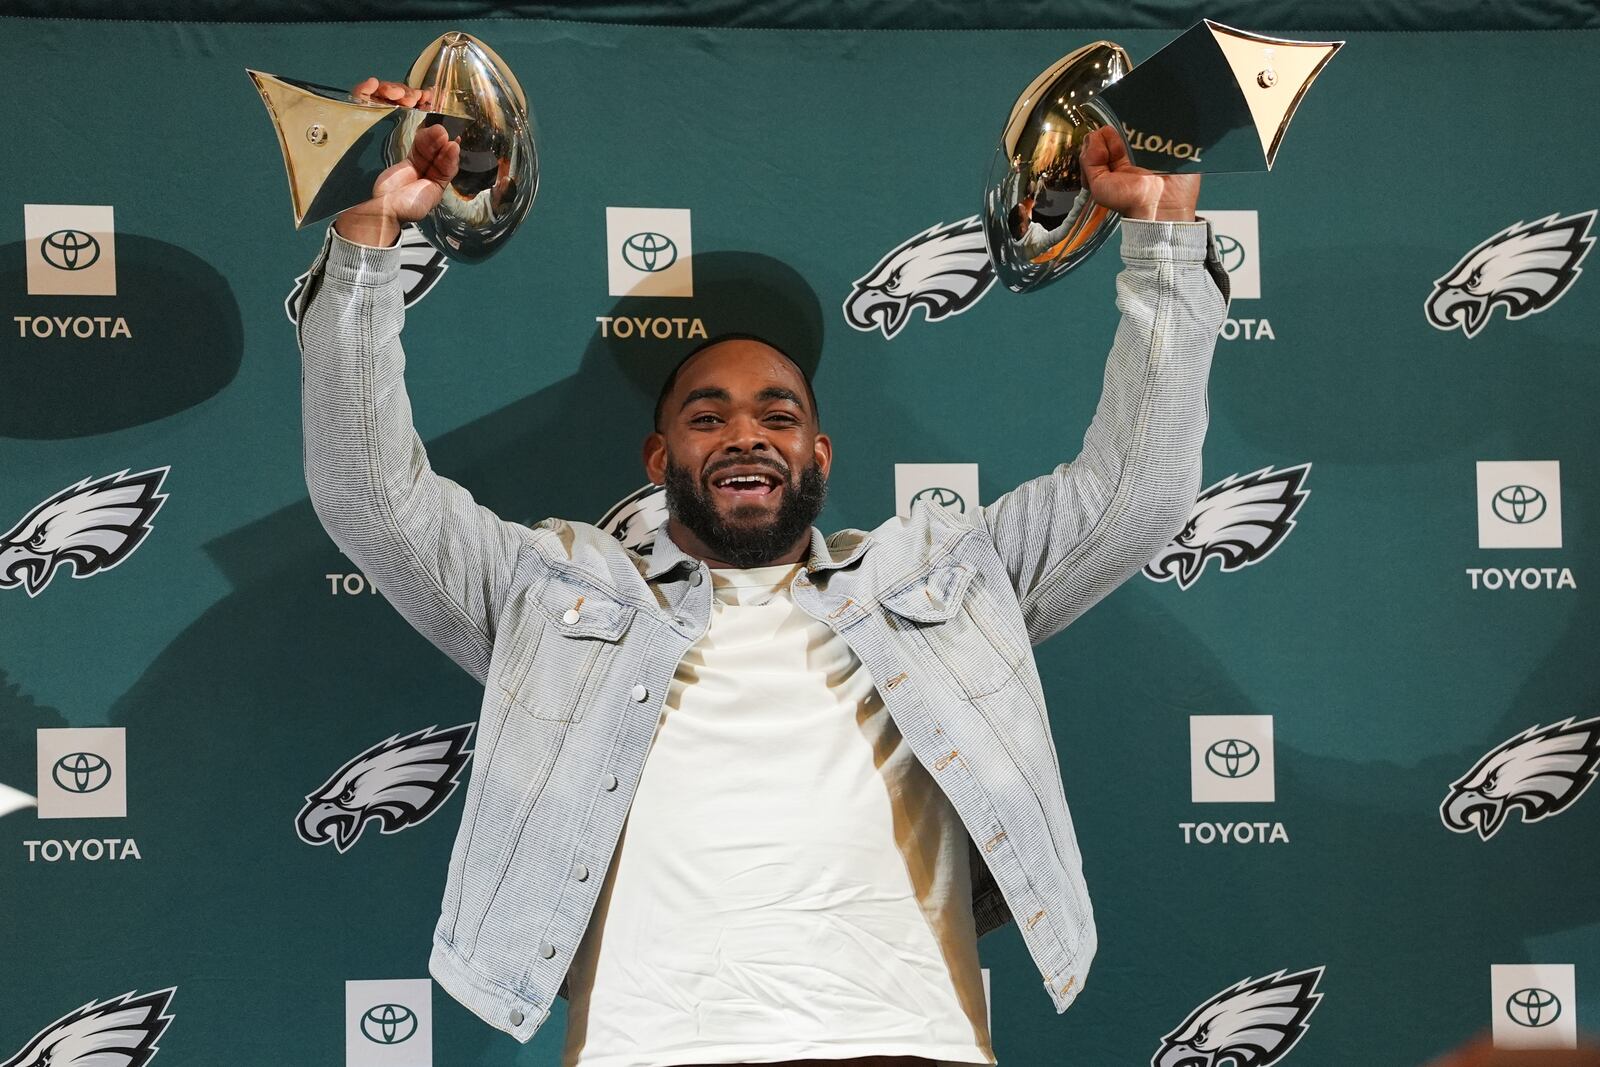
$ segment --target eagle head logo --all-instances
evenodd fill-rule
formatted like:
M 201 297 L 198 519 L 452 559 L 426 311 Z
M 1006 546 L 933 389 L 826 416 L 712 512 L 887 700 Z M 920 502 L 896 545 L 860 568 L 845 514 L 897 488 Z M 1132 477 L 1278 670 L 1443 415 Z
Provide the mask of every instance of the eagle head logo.
M 407 223 L 402 227 L 397 246 L 400 253 L 400 268 L 405 284 L 402 306 L 409 307 L 423 298 L 442 277 L 449 267 L 449 260 L 427 241 L 415 224 Z M 308 272 L 298 275 L 283 305 L 290 323 L 298 324 L 299 303 L 309 276 Z
M 936 225 L 915 235 L 886 254 L 872 270 L 854 282 L 853 290 L 843 303 L 844 317 L 853 328 L 867 332 L 878 329 L 890 340 L 909 322 L 913 308 L 922 307 L 927 321 L 935 322 L 968 309 L 984 296 L 995 280 L 979 216 L 974 215 L 953 223 Z
M 0 588 L 23 587 L 31 598 L 46 588 L 59 567 L 71 565 L 73 577 L 81 579 L 119 565 L 137 549 L 153 527 L 150 522 L 167 497 L 158 491 L 170 468 L 165 466 L 130 475 L 128 469 L 96 480 L 83 479 L 39 504 L 0 539 Z
M 89 1002 L 45 1027 L 14 1056 L 2 1063 L 0 1067 L 143 1067 L 160 1050 L 156 1044 L 174 1017 L 165 1014 L 176 987 L 136 996 L 132 991 L 103 1002 Z
M 1439 330 L 1461 329 L 1470 339 L 1482 329 L 1496 304 L 1504 308 L 1507 319 L 1517 319 L 1542 311 L 1555 303 L 1581 274 L 1580 264 L 1595 241 L 1587 233 L 1597 214 L 1592 210 L 1562 218 L 1553 214 L 1530 223 L 1519 222 L 1502 230 L 1469 252 L 1450 272 L 1438 279 L 1425 305 L 1428 321 Z
M 1570 718 L 1546 727 L 1535 726 L 1507 740 L 1485 754 L 1467 774 L 1453 783 L 1439 809 L 1445 826 L 1458 833 L 1476 832 L 1485 841 L 1500 829 L 1513 809 L 1519 810 L 1523 822 L 1533 822 L 1561 812 L 1575 802 L 1595 779 L 1600 758 L 1600 717 L 1577 721 Z
M 1157 581 L 1175 580 L 1185 590 L 1198 579 L 1208 559 L 1216 558 L 1225 573 L 1259 562 L 1270 554 L 1294 528 L 1296 514 L 1310 493 L 1302 485 L 1312 465 L 1308 463 L 1284 469 L 1263 468 L 1250 474 L 1230 476 L 1201 492 L 1184 528 L 1144 569 L 1146 576 Z
M 458 784 L 458 777 L 472 753 L 465 746 L 474 724 L 468 723 L 446 729 L 428 727 L 403 737 L 395 735 L 365 750 L 334 773 L 322 786 L 309 795 L 295 822 L 299 838 L 312 846 L 332 842 L 341 854 L 349 850 L 360 836 L 368 820 L 377 820 L 383 834 L 391 834 L 423 822 L 447 800 Z
M 629 494 L 610 508 L 597 524 L 600 529 L 616 538 L 625 547 L 641 554 L 649 554 L 652 550 L 654 535 L 657 529 L 668 517 L 665 487 L 649 483 Z
M 1314 990 L 1324 971 L 1323 966 L 1290 974 L 1280 971 L 1257 980 L 1246 979 L 1212 997 L 1194 1010 L 1183 1023 L 1163 1038 L 1163 1043 L 1151 1059 L 1151 1067 L 1262 1067 L 1279 1062 L 1298 1042 L 1308 1029 L 1307 1020 L 1323 996 Z

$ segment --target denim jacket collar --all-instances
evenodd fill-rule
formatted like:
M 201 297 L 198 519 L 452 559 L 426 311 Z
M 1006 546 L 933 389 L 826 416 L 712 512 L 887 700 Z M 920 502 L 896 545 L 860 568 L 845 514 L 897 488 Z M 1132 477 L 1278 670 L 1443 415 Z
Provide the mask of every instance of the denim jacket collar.
M 811 526 L 810 531 L 809 557 L 806 567 L 808 572 L 839 569 L 857 561 L 872 543 L 871 534 L 863 534 L 852 544 L 847 543 L 849 551 L 837 559 L 827 540 L 816 526 Z M 685 552 L 670 538 L 667 521 L 663 521 L 655 531 L 649 563 L 644 575 L 646 580 L 654 580 L 680 564 L 693 566 L 699 561 Z

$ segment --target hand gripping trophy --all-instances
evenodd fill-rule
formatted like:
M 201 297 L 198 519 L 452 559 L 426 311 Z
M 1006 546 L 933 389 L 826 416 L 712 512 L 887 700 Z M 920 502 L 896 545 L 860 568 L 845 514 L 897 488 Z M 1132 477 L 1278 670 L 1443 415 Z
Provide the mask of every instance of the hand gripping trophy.
M 1311 83 L 1344 42 L 1303 42 L 1260 36 L 1205 19 L 1136 67 L 1120 45 L 1102 40 L 1075 49 L 1039 74 L 1015 102 L 993 156 L 982 211 L 986 242 L 998 278 L 1015 292 L 1028 292 L 1055 281 L 1093 254 L 1116 227 L 1121 217 L 1090 198 L 1081 159 L 1095 129 L 1108 125 L 1118 135 L 1131 164 L 1158 175 L 1270 170 L 1291 118 Z
M 991 165 L 982 212 L 989 255 L 1000 279 L 1015 292 L 1030 292 L 1059 278 L 1097 251 L 1121 217 L 1090 199 L 1082 171 L 1082 155 L 1094 130 L 1105 125 L 1117 132 L 1131 164 L 1159 174 L 1270 170 L 1293 114 L 1313 81 L 1344 42 L 1305 42 L 1266 37 L 1204 19 L 1135 69 L 1126 50 L 1111 41 L 1096 41 L 1070 52 L 1037 76 L 1012 106 Z M 403 86 L 369 79 L 351 92 L 250 70 L 274 124 L 288 175 L 297 228 L 366 201 L 372 193 L 388 198 L 446 257 L 477 262 L 497 252 L 525 216 L 536 194 L 539 172 L 533 117 L 521 87 L 507 65 L 484 42 L 454 30 L 435 40 L 417 57 Z M 378 135 L 389 117 L 395 120 L 387 139 Z
M 369 79 L 350 91 L 249 70 L 275 127 L 288 176 L 296 226 L 322 219 L 379 195 L 399 211 L 399 218 L 416 222 L 424 237 L 451 260 L 479 262 L 500 249 L 529 211 L 537 190 L 539 171 L 533 118 L 521 87 L 507 65 L 485 43 L 463 32 L 451 31 L 432 42 L 415 61 L 403 85 Z M 368 236 L 380 237 L 381 225 Z

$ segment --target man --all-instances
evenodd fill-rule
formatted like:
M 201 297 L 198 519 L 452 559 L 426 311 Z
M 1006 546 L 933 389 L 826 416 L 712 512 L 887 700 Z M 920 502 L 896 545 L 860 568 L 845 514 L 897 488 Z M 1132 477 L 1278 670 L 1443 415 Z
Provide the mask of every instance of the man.
M 662 392 L 642 456 L 651 481 L 666 486 L 669 516 L 643 557 L 589 524 L 550 519 L 529 527 L 500 520 L 430 468 L 404 393 L 397 233 L 437 204 L 460 151 L 437 126 L 418 135 L 412 157 L 379 177 L 373 199 L 338 218 L 307 283 L 299 320 L 304 361 L 305 465 L 312 501 L 329 534 L 422 633 L 486 685 L 475 760 L 429 962 L 436 980 L 484 1020 L 527 1042 L 560 996 L 569 997 L 565 1066 L 628 1067 L 759 1063 L 901 1067 L 994 1062 L 975 939 L 1014 917 L 1058 1013 L 1080 992 L 1097 940 L 1031 647 L 1061 629 L 1151 558 L 1183 524 L 1198 492 L 1210 356 L 1225 307 L 1225 279 L 1194 210 L 1198 178 L 1162 178 L 1131 167 L 1119 140 L 1102 130 L 1083 157 L 1097 200 L 1125 216 L 1119 327 L 1100 405 L 1079 457 L 964 516 L 927 503 L 872 530 L 823 535 L 815 529 L 833 456 L 808 379 L 782 351 L 748 336 L 703 346 L 675 369 Z M 363 89 L 408 104 L 416 90 L 369 82 Z

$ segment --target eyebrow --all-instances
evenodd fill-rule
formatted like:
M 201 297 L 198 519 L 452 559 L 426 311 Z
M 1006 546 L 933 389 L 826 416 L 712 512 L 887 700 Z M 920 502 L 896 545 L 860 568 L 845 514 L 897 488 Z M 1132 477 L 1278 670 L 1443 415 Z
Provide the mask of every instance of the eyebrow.
M 680 411 L 697 401 L 707 399 L 720 401 L 726 403 L 731 401 L 731 396 L 727 390 L 717 387 L 702 387 L 690 391 L 685 397 L 680 407 Z M 757 401 L 784 400 L 792 402 L 804 412 L 805 402 L 793 391 L 784 387 L 771 386 L 763 389 L 756 396 Z
M 680 411 L 696 401 L 704 399 L 718 400 L 724 402 L 729 402 L 731 397 L 727 390 L 715 387 L 702 387 L 690 391 L 685 397 L 680 407 Z
M 774 386 L 763 389 L 757 395 L 757 399 L 762 401 L 769 400 L 786 400 L 792 402 L 804 412 L 805 404 L 801 397 L 788 388 Z

